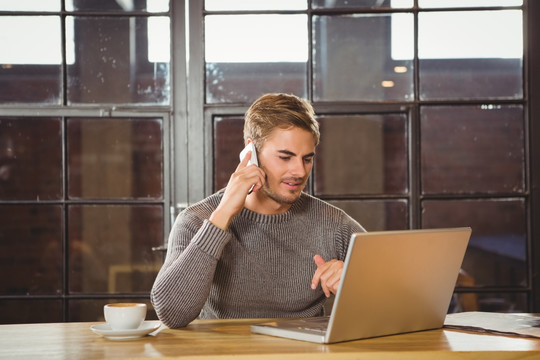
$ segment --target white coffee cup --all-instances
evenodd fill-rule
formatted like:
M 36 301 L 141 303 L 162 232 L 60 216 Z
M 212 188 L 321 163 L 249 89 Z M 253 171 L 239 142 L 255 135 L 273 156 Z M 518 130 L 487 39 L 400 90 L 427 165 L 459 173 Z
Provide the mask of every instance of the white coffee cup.
M 146 304 L 142 303 L 112 303 L 104 306 L 104 314 L 106 322 L 108 323 L 112 330 L 126 330 L 139 328 L 145 319 L 147 308 Z

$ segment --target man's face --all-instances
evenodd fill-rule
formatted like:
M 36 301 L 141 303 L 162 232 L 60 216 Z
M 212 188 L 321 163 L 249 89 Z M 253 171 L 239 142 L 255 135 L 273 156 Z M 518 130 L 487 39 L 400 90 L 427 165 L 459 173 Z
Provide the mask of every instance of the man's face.
M 292 204 L 298 199 L 305 186 L 312 168 L 315 148 L 315 142 L 311 133 L 299 128 L 295 127 L 287 130 L 277 128 L 273 131 L 264 144 L 258 154 L 259 164 L 266 174 L 266 183 L 260 191 L 271 199 L 280 204 Z

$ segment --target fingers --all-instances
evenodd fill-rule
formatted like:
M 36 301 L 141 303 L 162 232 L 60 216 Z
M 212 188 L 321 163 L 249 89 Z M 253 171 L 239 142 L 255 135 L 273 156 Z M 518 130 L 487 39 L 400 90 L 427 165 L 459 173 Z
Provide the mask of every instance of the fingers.
M 330 296 L 329 291 L 326 287 L 326 282 L 323 283 L 321 277 L 324 273 L 324 266 L 326 262 L 321 256 L 317 254 L 313 258 L 317 266 L 317 270 L 316 270 L 312 279 L 311 287 L 314 291 L 315 290 L 320 282 L 321 282 L 321 288 L 327 297 L 329 297 Z
M 254 191 L 257 191 L 262 188 L 265 182 L 265 174 L 262 169 L 256 166 L 248 166 L 245 171 L 240 176 L 245 182 L 248 186 L 248 194 Z
M 236 170 L 237 171 L 241 169 L 246 167 L 249 162 L 250 158 L 251 160 L 252 152 L 250 151 L 248 151 L 237 167 Z
M 319 267 L 325 264 L 326 262 L 321 256 L 317 254 L 317 255 L 314 256 L 314 260 L 317 266 L 318 267 Z
M 313 258 L 317 266 L 317 268 L 312 278 L 311 285 L 311 289 L 316 289 L 319 283 L 321 274 L 322 274 L 322 267 L 325 263 L 324 259 L 319 255 L 317 254 Z
M 328 277 L 324 282 L 328 291 L 329 292 L 325 292 L 326 297 L 330 296 L 330 293 L 335 294 L 336 294 L 338 289 L 341 277 L 342 272 L 342 268 L 335 268 L 331 276 Z
M 262 169 L 258 166 L 252 167 L 248 164 L 252 156 L 252 152 L 248 151 L 242 160 L 237 167 L 235 172 L 232 175 L 229 184 L 233 181 L 240 181 L 244 182 L 249 185 L 247 194 L 252 193 L 248 190 L 256 191 L 263 187 L 265 180 L 265 175 Z
M 327 262 L 319 255 L 315 255 L 313 258 L 317 266 L 317 270 L 316 270 L 312 279 L 311 288 L 316 289 L 319 284 L 326 297 L 328 297 L 332 294 L 336 294 L 338 289 L 343 269 L 343 262 L 335 259 L 331 260 Z

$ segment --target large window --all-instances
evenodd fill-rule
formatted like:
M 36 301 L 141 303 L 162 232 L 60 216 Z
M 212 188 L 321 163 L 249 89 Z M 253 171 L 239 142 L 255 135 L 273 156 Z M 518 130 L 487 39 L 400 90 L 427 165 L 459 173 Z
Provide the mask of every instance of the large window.
M 243 114 L 254 99 L 267 92 L 292 92 L 313 102 L 323 132 L 307 191 L 344 209 L 369 230 L 472 226 L 473 232 L 451 310 L 538 311 L 540 248 L 540 167 L 539 132 L 540 75 L 534 65 L 540 61 L 539 4 L 525 0 L 218 0 L 190 1 L 0 0 L 0 127 L 0 270 L 5 274 L 0 281 L 0 323 L 101 320 L 102 304 L 122 299 L 149 302 L 148 294 L 163 257 L 170 225 L 180 209 L 225 186 L 237 163 L 242 144 Z
M 162 247 L 170 226 L 169 207 L 170 200 L 169 141 L 171 93 L 170 66 L 170 17 L 168 1 L 124 2 L 39 0 L 18 2 L 0 1 L 0 49 L 0 174 L 0 267 L 5 274 L 0 281 L 0 323 L 21 322 L 99 320 L 104 303 L 125 298 L 148 302 L 148 293 L 164 258 L 162 252 L 152 250 Z
M 227 2 L 206 2 L 204 24 L 206 67 L 206 119 L 214 163 L 210 170 L 214 177 L 207 187 L 214 191 L 224 186 L 237 163 L 237 154 L 242 147 L 242 115 L 251 101 L 267 91 L 290 92 L 313 101 L 321 126 L 321 141 L 308 191 L 346 210 L 369 230 L 471 226 L 473 233 L 463 266 L 463 281 L 458 282 L 455 310 L 507 311 L 529 311 L 532 305 L 530 267 L 529 234 L 528 131 L 524 47 L 524 5 L 522 1 L 314 1 L 297 1 L 292 8 L 276 10 L 269 1 L 255 8 Z M 242 23 L 242 37 L 229 35 L 221 30 L 228 24 Z M 461 295 L 474 293 L 474 303 L 460 303 Z M 234 50 L 234 58 L 217 46 L 225 43 Z M 280 36 L 274 28 L 287 29 L 288 36 Z M 275 46 L 283 49 L 282 58 L 275 57 Z M 262 19 L 271 19 L 273 26 L 266 25 Z M 294 46 L 299 42 L 310 46 Z

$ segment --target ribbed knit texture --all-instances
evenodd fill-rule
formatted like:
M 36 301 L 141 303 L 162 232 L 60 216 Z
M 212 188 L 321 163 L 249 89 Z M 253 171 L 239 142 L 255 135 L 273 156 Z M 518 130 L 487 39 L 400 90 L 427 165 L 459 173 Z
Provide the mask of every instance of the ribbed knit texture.
M 221 230 L 207 220 L 221 200 L 223 193 L 219 192 L 181 212 L 177 218 L 170 234 L 166 259 L 157 277 L 151 292 L 151 299 L 158 316 L 163 323 L 172 328 L 184 327 L 199 316 L 203 318 L 264 318 L 322 316 L 325 297 L 321 289 L 311 290 L 311 280 L 316 268 L 312 256 L 319 254 L 326 260 L 334 259 L 345 260 L 349 240 L 352 233 L 365 231 L 358 223 L 338 208 L 304 193 L 286 213 L 277 215 L 263 215 L 245 209 L 233 219 L 228 231 Z

